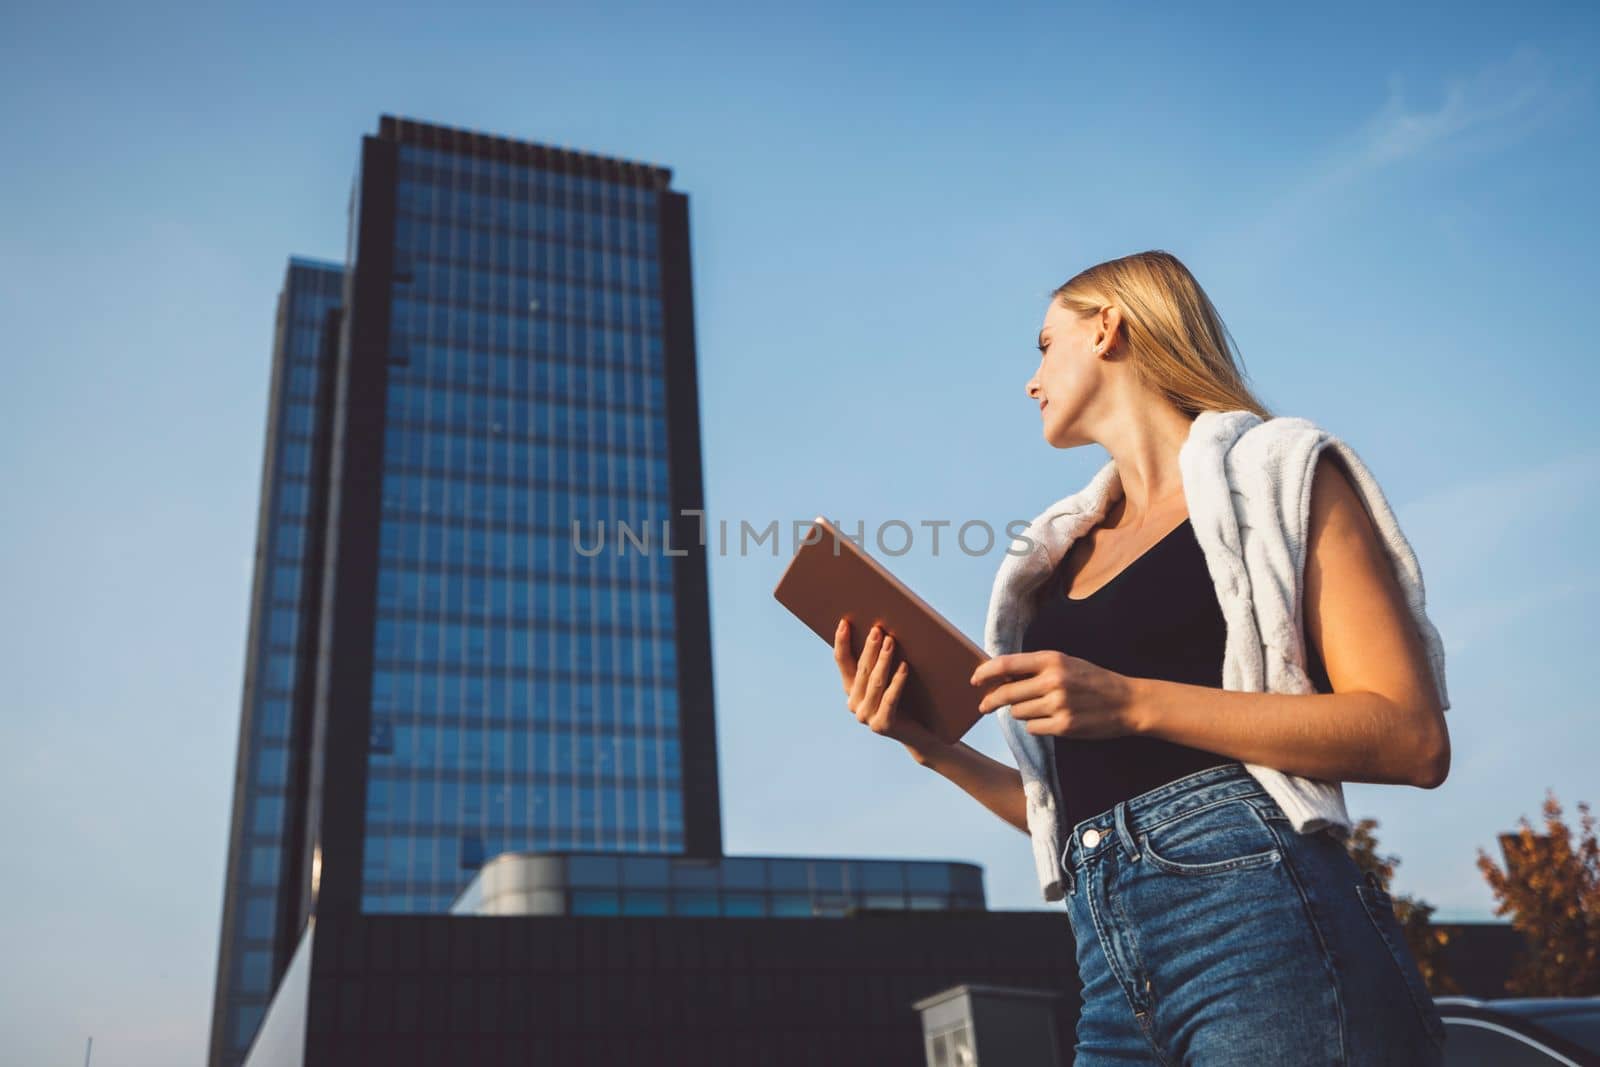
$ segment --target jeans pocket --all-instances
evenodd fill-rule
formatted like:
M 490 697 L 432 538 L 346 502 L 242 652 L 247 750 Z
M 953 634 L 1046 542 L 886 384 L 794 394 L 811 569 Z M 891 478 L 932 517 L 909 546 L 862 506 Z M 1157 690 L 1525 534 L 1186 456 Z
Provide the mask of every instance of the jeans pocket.
M 1140 832 L 1136 839 L 1140 853 L 1158 870 L 1180 875 L 1201 876 L 1253 869 L 1278 862 L 1282 858 L 1278 839 L 1255 806 L 1247 798 L 1238 797 L 1182 814 Z
M 1354 886 L 1364 908 L 1379 933 L 1391 959 L 1398 970 L 1410 996 L 1417 1014 L 1431 1040 L 1441 1046 L 1445 1039 L 1445 1028 L 1441 1017 L 1405 939 L 1403 930 L 1395 911 L 1392 897 L 1371 872 L 1366 872 L 1362 880 Z

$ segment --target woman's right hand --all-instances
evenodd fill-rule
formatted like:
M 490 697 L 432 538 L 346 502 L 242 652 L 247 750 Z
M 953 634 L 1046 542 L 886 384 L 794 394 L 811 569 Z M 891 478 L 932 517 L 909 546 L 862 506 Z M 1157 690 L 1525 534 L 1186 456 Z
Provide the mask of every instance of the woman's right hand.
M 849 709 L 859 722 L 879 734 L 900 741 L 920 764 L 936 751 L 947 746 L 930 731 L 899 708 L 899 700 L 910 669 L 905 660 L 895 663 L 893 638 L 876 625 L 868 635 L 863 651 L 858 660 L 850 655 L 850 620 L 841 617 L 834 639 L 834 659 L 840 671 Z

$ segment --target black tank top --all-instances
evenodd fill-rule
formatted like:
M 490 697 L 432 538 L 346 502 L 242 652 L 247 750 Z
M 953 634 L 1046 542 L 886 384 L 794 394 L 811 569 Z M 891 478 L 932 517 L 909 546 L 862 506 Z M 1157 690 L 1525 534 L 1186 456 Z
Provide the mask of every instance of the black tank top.
M 1023 651 L 1057 650 L 1125 675 L 1221 688 L 1226 624 L 1191 521 L 1185 521 L 1085 599 L 1068 599 L 1066 577 L 1060 564 L 1039 593 L 1038 607 L 1024 637 Z M 1108 810 L 1117 803 L 1204 768 L 1233 761 L 1230 757 L 1156 738 L 1128 736 L 1098 740 L 1072 739 L 1053 737 L 1061 790 L 1064 827 Z M 1316 650 L 1306 641 L 1309 675 L 1318 693 L 1333 691 Z

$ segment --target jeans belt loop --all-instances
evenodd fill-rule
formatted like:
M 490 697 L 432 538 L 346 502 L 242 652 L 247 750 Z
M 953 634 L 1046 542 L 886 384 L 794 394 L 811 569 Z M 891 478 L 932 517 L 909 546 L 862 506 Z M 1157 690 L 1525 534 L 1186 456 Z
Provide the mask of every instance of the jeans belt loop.
M 1117 834 L 1125 849 L 1130 860 L 1138 860 L 1138 855 L 1137 845 L 1129 829 L 1126 810 L 1127 800 L 1117 802 L 1114 808 L 1114 818 Z

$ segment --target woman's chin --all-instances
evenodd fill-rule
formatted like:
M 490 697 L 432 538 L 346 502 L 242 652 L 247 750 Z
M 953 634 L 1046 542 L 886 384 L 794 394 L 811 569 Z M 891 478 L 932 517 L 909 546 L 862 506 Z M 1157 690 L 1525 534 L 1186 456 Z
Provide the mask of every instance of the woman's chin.
M 1054 447 L 1062 449 L 1076 447 L 1086 442 L 1078 435 L 1072 432 L 1071 428 L 1053 424 L 1047 421 L 1042 428 L 1041 433 L 1045 441 Z

